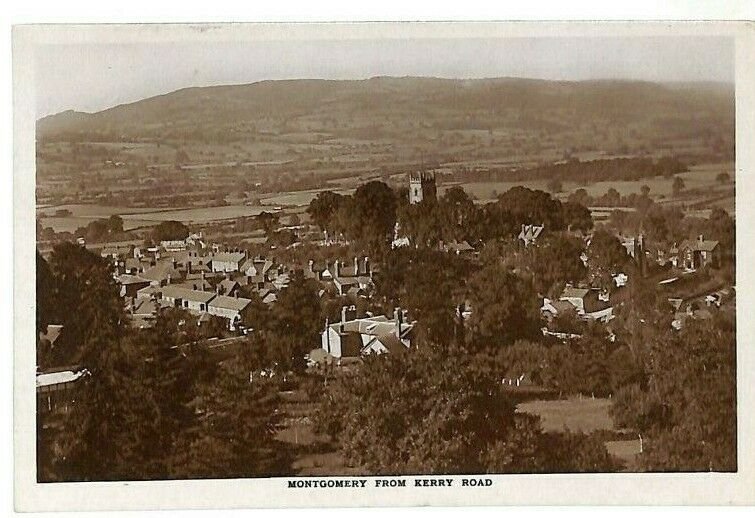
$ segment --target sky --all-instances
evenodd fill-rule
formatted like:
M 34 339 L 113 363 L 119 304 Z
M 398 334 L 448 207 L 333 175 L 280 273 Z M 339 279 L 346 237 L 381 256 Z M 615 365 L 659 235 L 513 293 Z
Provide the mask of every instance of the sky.
M 251 83 L 263 80 L 311 78 L 334 79 L 364 79 L 376 76 L 423 76 L 453 78 L 518 77 L 560 80 L 623 79 L 663 82 L 690 82 L 699 81 L 734 82 L 734 44 L 731 38 L 707 36 L 666 36 L 662 37 L 572 37 L 568 38 L 404 39 L 219 42 L 170 42 L 158 43 L 47 45 L 38 47 L 35 56 L 35 94 L 38 117 L 69 110 L 91 112 L 192 86 Z

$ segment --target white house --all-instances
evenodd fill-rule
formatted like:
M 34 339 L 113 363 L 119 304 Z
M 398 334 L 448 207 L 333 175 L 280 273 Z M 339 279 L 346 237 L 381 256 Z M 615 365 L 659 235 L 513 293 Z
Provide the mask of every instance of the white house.
M 173 307 L 182 308 L 197 312 L 206 312 L 208 309 L 208 305 L 211 300 L 216 297 L 216 293 L 209 291 L 201 291 L 188 289 L 171 285 L 167 285 L 161 289 L 161 298 Z
M 226 252 L 222 253 L 217 253 L 212 256 L 212 261 L 211 263 L 213 272 L 232 272 L 239 271 L 241 265 L 246 258 L 246 253 L 242 252 Z
M 411 344 L 411 332 L 415 323 L 404 322 L 405 316 L 400 310 L 395 310 L 393 319 L 383 316 L 356 318 L 347 321 L 345 307 L 342 311 L 341 321 L 327 325 L 325 330 L 321 334 L 321 348 L 335 358 L 360 356 L 370 354 L 381 354 L 386 353 L 399 354 L 409 349 Z
M 251 308 L 251 300 L 246 298 L 220 295 L 214 298 L 208 303 L 207 310 L 209 314 L 221 317 L 229 320 L 229 329 L 234 330 L 237 324 L 243 321 Z

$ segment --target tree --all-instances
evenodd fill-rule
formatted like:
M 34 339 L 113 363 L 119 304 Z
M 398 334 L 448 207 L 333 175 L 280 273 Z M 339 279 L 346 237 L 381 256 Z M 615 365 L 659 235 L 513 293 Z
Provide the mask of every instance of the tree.
M 528 275 L 531 279 L 535 289 L 540 295 L 554 297 L 561 293 L 566 283 L 574 284 L 582 280 L 587 272 L 581 258 L 583 247 L 581 240 L 562 234 L 551 234 L 536 247 L 530 247 L 520 255 L 520 260 L 515 264 L 522 275 Z
M 730 175 L 726 172 L 721 172 L 716 176 L 716 180 L 719 184 L 724 185 L 730 182 Z
M 48 263 L 37 250 L 36 255 L 36 328 L 37 332 L 45 332 L 48 324 L 57 321 L 56 286 L 56 281 Z
M 457 305 L 464 301 L 463 284 L 458 279 L 465 279 L 467 266 L 463 260 L 453 255 L 425 248 L 421 249 L 401 248 L 390 253 L 384 262 L 381 275 L 375 280 L 377 296 L 382 299 L 384 312 L 390 313 L 397 306 L 407 310 L 412 319 L 417 319 L 417 340 L 421 343 L 430 342 L 441 345 L 448 345 L 454 336 L 454 313 Z
M 344 200 L 344 196 L 331 191 L 324 191 L 319 193 L 310 203 L 307 209 L 307 213 L 311 216 L 313 222 L 317 225 L 324 231 L 333 230 L 334 222 L 334 218 L 339 209 L 343 204 Z
M 651 471 L 735 471 L 737 467 L 736 369 L 735 365 L 736 347 L 734 320 L 713 324 L 690 321 L 680 333 L 668 328 L 659 332 L 649 345 L 649 351 L 641 357 L 648 376 L 646 385 L 636 384 L 621 390 L 617 396 L 611 412 L 617 426 L 631 427 L 641 433 L 644 439 L 644 451 L 639 459 L 643 469 Z
M 579 230 L 583 232 L 588 232 L 593 226 L 593 220 L 589 209 L 583 205 L 569 201 L 562 204 L 563 217 L 566 227 L 574 231 Z
M 193 412 L 198 416 L 193 426 L 183 428 L 176 439 L 175 453 L 171 461 L 170 478 L 234 478 L 282 475 L 285 471 L 282 466 L 283 458 L 274 438 L 282 417 L 281 413 L 277 411 L 280 404 L 275 381 L 258 376 L 254 377 L 241 359 L 235 357 L 222 365 L 215 379 L 199 388 L 199 396 L 192 404 Z
M 641 188 L 641 192 L 642 196 L 647 197 L 649 196 L 651 190 L 649 186 L 645 185 L 642 185 Z
M 123 221 L 121 217 L 117 215 L 111 215 L 107 221 L 108 232 L 112 234 L 118 233 L 122 233 L 124 230 L 123 225 Z
M 553 193 L 558 193 L 562 191 L 563 189 L 561 181 L 557 178 L 553 178 L 548 181 L 547 186 L 548 190 Z
M 181 222 L 175 221 L 163 221 L 152 229 L 152 236 L 153 240 L 158 243 L 162 241 L 177 240 L 182 240 L 189 236 L 189 228 Z
M 672 185 L 672 191 L 674 196 L 679 196 L 681 193 L 685 188 L 685 184 L 684 180 L 680 177 L 679 176 L 675 176 Z
M 447 190 L 441 199 L 440 206 L 444 224 L 443 235 L 445 240 L 473 240 L 474 237 L 471 231 L 479 217 L 478 211 L 473 201 L 465 191 L 460 186 L 454 186 Z
M 395 226 L 397 202 L 395 194 L 385 183 L 378 181 L 371 181 L 357 188 L 351 204 L 351 212 L 352 224 L 349 229 L 351 239 L 360 242 L 371 251 L 373 256 L 379 255 L 392 235 Z
M 317 287 L 311 279 L 306 279 L 301 271 L 297 271 L 292 275 L 289 285 L 281 293 L 272 309 L 267 345 L 271 350 L 271 357 L 284 371 L 293 370 L 302 370 L 305 366 L 303 356 L 319 343 L 319 334 L 323 327 L 323 323 L 320 319 L 320 303 L 317 291 Z
M 551 231 L 561 230 L 565 228 L 561 203 L 553 198 L 545 191 L 533 190 L 517 185 L 498 197 L 497 205 L 512 216 L 515 224 L 515 228 L 522 224 L 531 224 L 536 223 L 543 224 Z
M 620 272 L 628 262 L 628 255 L 625 248 L 617 238 L 602 228 L 594 232 L 587 250 L 588 260 L 588 269 L 593 281 L 599 283 L 602 287 L 606 288 L 610 287 L 612 280 L 612 275 Z
M 340 378 L 327 389 L 315 417 L 315 428 L 336 438 L 344 456 L 371 475 L 499 473 L 514 472 L 609 471 L 615 468 L 603 446 L 590 443 L 589 448 L 569 435 L 560 436 L 542 433 L 538 418 L 516 413 L 514 403 L 502 388 L 495 370 L 491 369 L 488 357 L 472 357 L 431 347 L 411 351 L 400 358 L 393 355 L 372 356 L 367 359 L 358 376 Z
M 97 346 L 96 341 L 110 342 L 117 341 L 123 333 L 124 310 L 118 287 L 112 277 L 112 265 L 104 259 L 82 247 L 66 242 L 55 246 L 51 255 L 51 267 L 56 280 L 56 294 L 55 299 L 58 306 L 65 309 L 60 316 L 63 327 L 58 341 L 53 361 L 64 365 L 68 365 L 81 361 L 86 365 L 86 358 Z
M 519 339 L 524 339 L 537 336 L 539 329 L 539 301 L 531 286 L 499 264 L 493 264 L 483 268 L 471 277 L 468 288 L 472 309 L 471 323 L 473 334 L 473 348 L 492 348 L 508 345 Z

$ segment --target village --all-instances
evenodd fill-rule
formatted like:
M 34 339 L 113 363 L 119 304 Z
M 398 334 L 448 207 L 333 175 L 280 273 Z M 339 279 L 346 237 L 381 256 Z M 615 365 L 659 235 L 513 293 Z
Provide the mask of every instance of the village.
M 723 271 L 731 267 L 732 250 L 725 250 L 717 236 L 701 234 L 674 242 L 655 242 L 640 231 L 633 235 L 609 231 L 607 226 L 594 227 L 580 212 L 579 225 L 563 224 L 554 230 L 542 219 L 501 225 L 512 232 L 489 241 L 465 239 L 462 231 L 449 240 L 433 239 L 421 228 L 422 214 L 448 202 L 449 194 L 439 200 L 435 175 L 425 172 L 406 175 L 405 203 L 399 203 L 387 243 L 377 259 L 367 254 L 375 250 L 339 227 L 323 221 L 313 200 L 307 221 L 270 230 L 294 235 L 291 245 L 253 250 L 206 240 L 202 228 L 178 226 L 178 234 L 154 243 L 85 247 L 105 263 L 117 290 L 126 326 L 136 333 L 149 333 L 168 312 L 177 312 L 176 347 L 189 341 L 209 350 L 220 364 L 248 349 L 266 346 L 255 338 L 268 323 L 292 282 L 305 283 L 319 302 L 313 321 L 318 330 L 308 343 L 296 343 L 289 361 L 276 360 L 249 373 L 250 380 L 277 376 L 284 380 L 297 378 L 295 371 L 335 377 L 352 376 L 367 357 L 386 355 L 402 358 L 431 343 L 426 306 L 452 307 L 453 339 L 464 345 L 477 336 L 485 319 L 496 319 L 496 297 L 475 295 L 474 290 L 495 290 L 494 285 L 475 284 L 475 271 L 484 270 L 492 260 L 517 276 L 532 276 L 535 286 L 549 253 L 562 254 L 555 243 L 568 244 L 568 266 L 552 285 L 533 290 L 522 304 L 536 308 L 535 325 L 543 342 L 573 348 L 596 333 L 611 348 L 629 340 L 618 321 L 625 320 L 630 307 L 642 306 L 636 285 L 650 286 L 666 327 L 677 334 L 692 322 L 712 322 L 721 314 L 734 315 L 736 286 Z M 393 258 L 423 250 L 463 266 L 470 279 L 451 279 L 452 284 L 476 286 L 455 293 L 452 300 L 437 300 L 438 294 L 425 294 L 426 302 L 417 304 L 411 281 L 399 289 L 400 296 L 387 296 L 396 263 Z M 95 376 L 79 356 L 77 365 L 59 359 L 37 367 L 38 408 L 43 414 L 64 415 L 75 406 L 79 391 Z M 540 364 L 519 361 L 495 374 L 500 385 L 510 391 L 551 391 L 555 388 Z M 52 357 L 66 324 L 50 322 L 40 331 L 38 351 Z M 570 393 L 610 395 L 614 388 L 582 388 L 577 383 Z M 631 464 L 639 451 L 634 445 L 622 458 Z M 515 311 L 504 327 L 530 316 Z M 278 435 L 284 436 L 302 424 L 295 420 Z M 550 201 L 548 194 L 529 191 L 524 195 Z M 511 335 L 537 339 L 516 330 Z M 472 222 L 456 221 L 459 230 Z M 580 272 L 569 279 L 568 269 Z M 84 250 L 83 239 L 74 244 Z M 311 416 L 304 421 L 308 430 Z M 335 219 L 335 209 L 327 216 Z

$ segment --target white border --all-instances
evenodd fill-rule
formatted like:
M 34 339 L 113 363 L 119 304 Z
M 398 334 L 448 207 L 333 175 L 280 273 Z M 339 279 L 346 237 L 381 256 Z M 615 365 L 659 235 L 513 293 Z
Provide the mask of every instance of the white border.
M 357 24 L 313 24 L 213 25 L 212 30 L 198 31 L 198 25 L 122 25 L 90 27 L 58 26 L 24 26 L 15 28 L 13 64 L 14 80 L 14 229 L 16 237 L 14 259 L 15 360 L 14 409 L 16 508 L 26 510 L 91 509 L 134 509 L 274 507 L 535 504 L 664 504 L 743 503 L 755 501 L 755 459 L 751 439 L 755 430 L 753 418 L 753 350 L 747 338 L 755 336 L 754 322 L 745 315 L 752 302 L 753 286 L 745 266 L 755 264 L 755 248 L 751 247 L 753 204 L 749 201 L 754 191 L 752 174 L 747 172 L 753 162 L 753 129 L 755 125 L 753 58 L 755 54 L 755 33 L 751 25 L 728 23 L 536 23 L 524 22 L 504 24 L 488 23 Z M 739 472 L 735 474 L 495 475 L 492 490 L 466 489 L 462 491 L 439 489 L 297 490 L 286 489 L 286 479 L 265 479 L 107 483 L 36 484 L 35 480 L 34 375 L 34 332 L 29 323 L 34 319 L 34 240 L 26 236 L 34 236 L 34 77 L 30 64 L 36 44 L 65 41 L 159 41 L 189 39 L 196 41 L 251 39 L 390 38 L 532 36 L 700 34 L 731 35 L 737 39 L 737 118 L 738 322 L 738 418 Z

